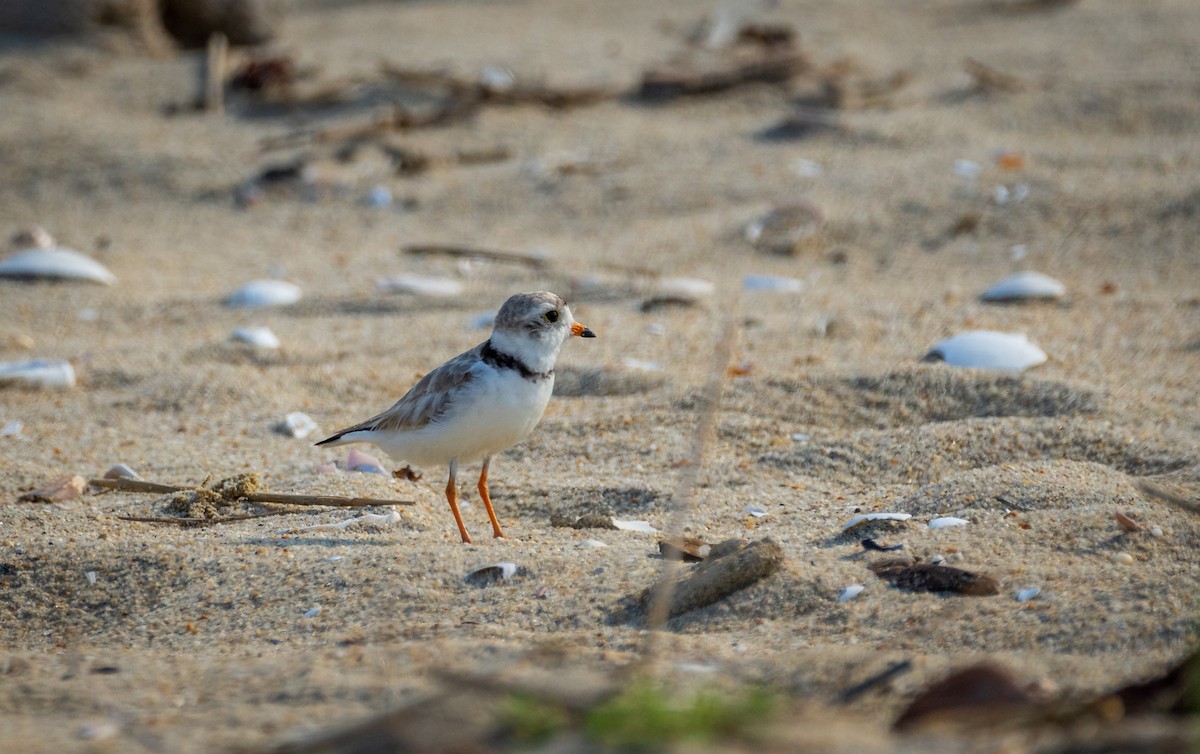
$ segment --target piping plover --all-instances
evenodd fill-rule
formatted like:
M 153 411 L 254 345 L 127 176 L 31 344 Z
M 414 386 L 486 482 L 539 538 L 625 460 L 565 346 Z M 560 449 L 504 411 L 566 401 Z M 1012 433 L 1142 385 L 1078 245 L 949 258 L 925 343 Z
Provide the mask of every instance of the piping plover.
M 491 503 L 486 480 L 491 456 L 527 438 L 542 416 L 553 390 L 555 362 L 562 344 L 568 336 L 596 337 L 590 329 L 575 321 L 565 301 L 553 293 L 542 291 L 511 296 L 497 313 L 489 339 L 428 373 L 386 412 L 343 430 L 316 444 L 333 446 L 361 442 L 373 443 L 395 460 L 423 466 L 448 464 L 450 474 L 445 493 L 464 543 L 471 542 L 459 510 L 456 480 L 458 463 L 483 459 L 477 487 L 492 524 L 495 538 L 504 536 Z

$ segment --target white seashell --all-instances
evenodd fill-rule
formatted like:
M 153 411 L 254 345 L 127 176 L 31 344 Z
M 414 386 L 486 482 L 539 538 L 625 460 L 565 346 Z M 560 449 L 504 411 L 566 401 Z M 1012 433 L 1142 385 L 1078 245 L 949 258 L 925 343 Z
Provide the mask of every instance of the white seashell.
M 248 343 L 258 348 L 267 349 L 277 349 L 280 345 L 280 339 L 266 326 L 236 328 L 230 336 L 233 341 Z
M 649 534 L 658 534 L 658 530 L 652 527 L 648 521 L 634 520 L 627 520 L 613 519 L 612 522 L 615 528 L 619 530 L 630 531 Z
M 501 562 L 484 566 L 474 570 L 467 574 L 464 580 L 469 584 L 477 586 L 484 586 L 494 583 L 508 581 L 518 574 L 520 570 L 516 564 L 511 562 Z
M 1033 587 L 1028 587 L 1018 590 L 1016 594 L 1016 600 L 1019 602 L 1026 602 L 1032 600 L 1040 594 L 1041 588 L 1035 586 Z
M 1120 565 L 1131 565 L 1135 563 L 1133 556 L 1125 552 L 1117 552 L 1111 556 L 1112 563 L 1113 562 Z
M 940 554 L 933 556 L 930 560 L 931 564 L 937 565 L 946 562 L 946 558 Z
M 73 250 L 61 248 L 34 248 L 21 251 L 8 257 L 0 263 L 0 278 L 21 279 L 44 279 L 79 280 L 110 285 L 116 282 L 116 278 L 105 266 L 93 259 Z
M 289 305 L 299 300 L 301 296 L 301 290 L 298 286 L 279 280 L 257 280 L 246 284 L 229 295 L 222 303 L 231 308 L 260 308 Z
M 744 512 L 753 517 L 764 517 L 767 515 L 767 511 L 762 507 L 754 505 L 748 505 L 744 507 Z
M 749 275 L 743 279 L 743 289 L 747 291 L 781 293 L 800 293 L 804 288 L 804 282 L 800 280 L 786 277 L 766 275 Z
M 577 545 L 577 547 L 584 548 L 589 548 L 596 549 L 608 547 L 608 545 L 600 540 L 592 539 L 583 539 Z
M 712 295 L 716 291 L 713 283 L 703 279 L 680 277 L 660 279 L 655 287 L 655 295 L 674 297 L 694 301 L 702 299 Z
M 844 588 L 838 598 L 838 602 L 846 602 L 855 598 L 862 592 L 865 590 L 865 586 L 861 584 L 853 584 Z
M 506 92 L 512 90 L 516 84 L 515 75 L 509 69 L 498 66 L 485 66 L 480 73 L 479 83 L 482 87 L 492 92 Z
M 1162 528 L 1157 525 L 1153 525 L 1149 530 L 1150 535 L 1154 537 L 1162 537 L 1164 532 Z
M 133 469 L 125 463 L 120 463 L 111 467 L 104 473 L 103 478 L 108 479 L 130 479 L 138 481 L 143 481 L 142 477 Z
M 29 361 L 0 363 L 0 386 L 16 384 L 49 388 L 69 388 L 74 386 L 76 381 L 74 369 L 69 362 L 61 360 L 38 359 Z
M 97 583 L 98 574 L 95 570 L 85 572 L 85 577 L 89 584 L 93 586 Z
M 313 618 L 321 612 L 321 606 L 315 606 L 304 612 L 303 617 L 305 618 Z
M 385 474 L 382 464 L 376 457 L 356 449 L 352 449 L 348 452 L 344 467 L 349 471 L 368 473 Z
M 1045 362 L 1047 357 L 1043 351 L 1028 340 L 1024 334 L 987 331 L 972 331 L 950 337 L 936 344 L 923 359 L 927 361 L 941 360 L 953 366 L 1004 371 L 1019 372 Z
M 983 301 L 1011 301 L 1037 299 L 1055 299 L 1063 296 L 1066 289 L 1062 283 L 1044 274 L 1032 271 L 1023 271 L 1005 278 L 992 286 L 980 296 Z
M 967 180 L 973 180 L 979 176 L 982 170 L 980 165 L 969 160 L 963 159 L 959 159 L 954 161 L 954 171 L 956 175 Z
M 314 420 L 305 413 L 296 411 L 287 414 L 284 420 L 275 428 L 279 433 L 296 438 L 304 438 L 313 433 L 318 427 Z
M 846 523 L 841 529 L 842 534 L 848 532 L 868 522 L 877 520 L 906 521 L 911 518 L 911 514 L 891 512 L 878 512 L 876 513 L 864 514 L 856 516 Z
M 372 188 L 364 199 L 366 206 L 380 209 L 389 207 L 393 201 L 393 196 L 389 188 L 385 186 L 379 185 Z
M 953 527 L 971 524 L 968 520 L 956 517 L 947 516 L 945 517 L 939 517 L 934 519 L 929 522 L 928 527 L 932 529 Z
M 453 279 L 431 276 L 405 274 L 388 278 L 381 278 L 377 280 L 377 289 L 384 292 L 399 292 L 431 297 L 451 297 L 459 295 L 464 291 L 463 283 Z
M 20 420 L 10 420 L 0 427 L 0 437 L 16 437 L 20 436 L 24 425 Z

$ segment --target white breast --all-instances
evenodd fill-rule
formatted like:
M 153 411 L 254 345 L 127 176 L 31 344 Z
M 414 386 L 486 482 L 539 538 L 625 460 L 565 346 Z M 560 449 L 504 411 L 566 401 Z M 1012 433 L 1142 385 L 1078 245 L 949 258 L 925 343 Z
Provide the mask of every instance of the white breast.
M 530 434 L 543 414 L 553 389 L 553 378 L 535 381 L 527 380 L 512 369 L 481 369 L 477 378 L 464 385 L 461 398 L 455 398 L 451 407 L 441 419 L 417 430 L 385 436 L 377 435 L 370 439 L 395 460 L 425 466 L 445 464 L 454 459 L 465 463 L 496 454 L 518 443 Z

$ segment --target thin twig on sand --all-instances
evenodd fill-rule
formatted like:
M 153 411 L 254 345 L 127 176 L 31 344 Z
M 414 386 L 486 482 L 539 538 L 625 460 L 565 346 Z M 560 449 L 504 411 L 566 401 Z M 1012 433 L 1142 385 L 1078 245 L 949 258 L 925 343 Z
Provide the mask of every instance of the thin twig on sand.
M 267 492 L 254 492 L 238 497 L 243 500 L 256 503 L 271 503 L 306 506 L 355 507 L 404 505 L 416 505 L 415 501 L 379 499 L 339 496 L 307 495 Z M 89 484 L 98 487 L 120 491 L 158 494 L 194 490 L 194 486 L 183 486 L 167 485 L 144 481 L 122 478 L 118 479 L 89 479 Z

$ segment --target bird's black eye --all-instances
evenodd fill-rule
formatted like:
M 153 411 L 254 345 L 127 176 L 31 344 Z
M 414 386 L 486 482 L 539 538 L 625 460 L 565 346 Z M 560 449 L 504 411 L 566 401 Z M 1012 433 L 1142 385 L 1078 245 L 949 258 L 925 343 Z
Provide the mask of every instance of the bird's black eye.
M 556 310 L 549 310 L 543 315 L 545 319 L 549 322 L 554 323 L 558 321 L 559 317 L 559 312 Z

